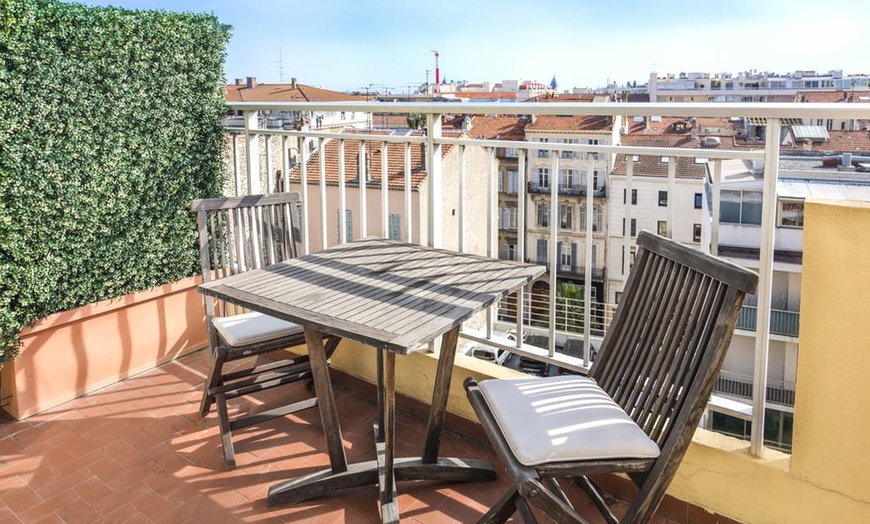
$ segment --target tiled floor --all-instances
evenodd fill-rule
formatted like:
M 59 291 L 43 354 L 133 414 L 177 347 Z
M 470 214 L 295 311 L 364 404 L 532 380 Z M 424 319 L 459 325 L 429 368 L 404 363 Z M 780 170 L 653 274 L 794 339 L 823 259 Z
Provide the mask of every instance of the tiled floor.
M 268 508 L 264 500 L 270 484 L 322 468 L 328 464 L 317 409 L 235 433 L 238 469 L 228 472 L 224 466 L 214 411 L 203 420 L 197 412 L 207 353 L 200 352 L 24 421 L 0 424 L 0 524 L 31 523 L 165 522 L 169 523 L 280 522 L 378 522 L 375 488 L 340 491 L 334 497 L 285 508 Z M 475 522 L 507 488 L 502 475 L 499 481 L 481 484 L 400 483 L 399 505 L 404 522 Z M 336 394 L 349 462 L 373 459 L 371 421 L 376 406 L 353 391 L 337 388 Z M 419 455 L 426 423 L 408 416 L 398 416 L 397 455 Z M 446 432 L 441 449 L 446 455 L 497 460 L 490 449 Z M 236 400 L 236 407 L 256 409 L 280 395 L 309 395 L 300 385 L 270 391 L 253 401 Z M 580 511 L 596 522 L 602 521 L 576 487 L 568 491 Z

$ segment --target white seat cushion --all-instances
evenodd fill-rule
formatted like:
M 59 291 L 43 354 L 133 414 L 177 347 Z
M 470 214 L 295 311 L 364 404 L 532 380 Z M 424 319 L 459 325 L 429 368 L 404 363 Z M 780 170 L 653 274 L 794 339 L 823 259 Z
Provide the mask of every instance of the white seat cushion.
M 485 380 L 478 385 L 512 451 L 520 463 L 531 466 L 554 462 L 630 458 L 656 458 L 659 454 L 659 448 L 609 396 L 591 379 L 580 376 L 561 376 L 557 377 L 505 380 Z
M 231 346 L 240 346 L 252 344 L 301 333 L 304 329 L 297 324 L 256 312 L 252 312 L 226 317 L 218 317 L 213 319 L 213 325 L 225 342 Z

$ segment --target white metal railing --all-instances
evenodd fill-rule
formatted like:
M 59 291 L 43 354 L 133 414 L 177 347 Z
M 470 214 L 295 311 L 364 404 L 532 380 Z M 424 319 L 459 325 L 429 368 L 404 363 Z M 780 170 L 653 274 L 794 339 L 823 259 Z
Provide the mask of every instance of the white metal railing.
M 561 188 L 556 182 L 563 162 L 592 174 L 606 161 L 605 179 L 609 177 L 617 154 L 708 159 L 712 190 L 705 200 L 710 211 L 710 251 L 717 254 L 719 195 L 723 160 L 765 161 L 760 253 L 756 355 L 753 379 L 752 452 L 761 453 L 770 325 L 773 242 L 775 227 L 775 192 L 778 168 L 780 123 L 783 118 L 870 119 L 870 108 L 855 104 L 736 104 L 732 103 L 626 104 L 519 103 L 515 104 L 398 102 L 264 103 L 229 103 L 229 109 L 243 112 L 244 127 L 226 127 L 232 138 L 233 180 L 229 190 L 238 194 L 273 191 L 276 187 L 274 173 L 280 167 L 283 173 L 281 190 L 291 189 L 289 172 L 297 165 L 301 168 L 303 252 L 315 249 L 311 240 L 318 237 L 322 247 L 371 234 L 388 235 L 390 214 L 402 212 L 403 240 L 424 239 L 429 246 L 442 247 L 447 239 L 461 251 L 480 244 L 481 222 L 468 216 L 469 212 L 485 211 L 484 254 L 496 257 L 499 222 L 497 214 L 496 150 L 510 151 L 517 162 L 518 182 L 511 190 L 517 200 L 516 247 L 512 250 L 518 260 L 528 260 L 529 188 L 549 199 L 551 214 L 568 191 L 586 210 L 584 227 L 570 232 L 570 238 L 584 244 L 585 249 L 572 264 L 582 268 L 581 275 L 574 275 L 583 290 L 582 306 L 566 302 L 563 308 L 556 293 L 558 268 L 556 241 L 566 235 L 555 218 L 535 234 L 548 234 L 549 297 L 544 298 L 520 289 L 513 299 L 513 341 L 495 332 L 494 327 L 500 315 L 510 318 L 510 301 L 488 311 L 484 335 L 463 331 L 463 337 L 575 370 L 587 370 L 592 363 L 591 340 L 610 323 L 612 305 L 593 302 L 593 198 L 607 197 L 604 188 L 613 188 L 609 181 L 593 187 L 593 176 L 586 177 L 585 187 Z M 708 117 L 767 117 L 767 137 L 763 150 L 695 149 L 628 146 L 604 143 L 592 144 L 473 139 L 466 136 L 443 136 L 441 126 L 443 114 L 568 115 L 601 115 L 609 117 L 616 129 L 633 116 Z M 336 111 L 423 114 L 427 117 L 425 134 L 387 135 L 364 130 L 351 134 L 328 130 L 259 128 L 260 112 L 276 112 L 308 116 Z M 339 159 L 338 204 L 330 201 L 324 154 L 319 154 L 314 180 L 308 177 L 311 156 L 337 141 L 338 155 L 343 157 L 346 143 L 359 140 L 359 173 L 344 173 L 345 163 Z M 388 174 L 388 147 L 403 147 L 403 183 L 378 184 L 367 180 L 366 158 L 377 150 L 383 158 L 381 180 Z M 444 230 L 445 194 L 442 152 L 447 147 L 458 149 L 457 202 L 449 202 L 457 217 L 455 231 Z M 606 285 L 623 283 L 631 263 L 632 235 L 614 235 L 620 228 L 605 223 L 604 230 L 614 237 L 613 248 L 620 244 L 626 254 L 620 268 L 609 268 Z M 524 343 L 524 331 L 532 329 L 537 302 L 556 305 L 536 312 L 548 334 L 548 347 L 540 348 Z M 327 206 L 337 208 L 340 221 L 351 206 L 360 220 L 348 235 L 342 223 L 335 238 L 329 235 Z M 675 219 L 676 162 L 668 162 L 667 236 L 673 237 Z M 412 148 L 423 147 L 426 175 L 425 196 L 412 185 Z M 580 358 L 556 352 L 556 332 L 570 332 L 583 340 Z M 477 147 L 485 150 L 485 173 L 467 171 L 468 154 Z M 546 188 L 530 188 L 532 170 L 545 165 L 552 177 Z M 466 186 L 485 175 L 485 202 L 468 203 L 478 196 Z M 631 196 L 635 175 L 633 162 L 626 162 L 625 193 Z M 632 220 L 632 205 L 625 205 L 624 220 L 628 227 Z M 348 188 L 359 192 L 358 202 L 347 201 Z M 394 190 L 403 193 L 399 207 L 389 197 Z M 368 210 L 376 208 L 379 223 L 372 223 Z M 415 216 L 414 209 L 426 209 L 424 216 Z M 318 202 L 319 217 L 310 210 Z M 241 154 L 242 143 L 247 153 L 256 150 L 258 154 Z M 261 151 L 260 136 L 267 138 Z M 418 219 L 427 223 L 424 232 Z

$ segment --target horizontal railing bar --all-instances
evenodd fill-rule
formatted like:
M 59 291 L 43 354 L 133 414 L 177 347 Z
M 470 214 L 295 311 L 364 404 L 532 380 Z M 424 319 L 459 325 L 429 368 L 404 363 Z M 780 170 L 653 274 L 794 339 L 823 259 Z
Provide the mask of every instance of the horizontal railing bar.
M 563 115 L 616 116 L 715 117 L 728 117 L 739 116 L 769 118 L 819 118 L 864 119 L 870 118 L 870 104 L 812 103 L 670 103 L 549 103 L 421 102 L 232 102 L 227 104 L 228 109 L 246 111 L 286 111 L 290 112 L 335 111 L 394 113 L 462 114 Z
M 634 146 L 573 144 L 549 142 L 513 141 L 443 137 L 435 140 L 435 143 L 459 145 L 477 145 L 485 147 L 509 147 L 536 150 L 544 150 L 625 154 L 648 156 L 672 156 L 679 157 L 721 159 L 738 159 L 759 160 L 764 158 L 764 149 L 752 150 L 712 149 L 662 148 Z
M 406 143 L 426 143 L 426 137 L 414 135 L 400 135 L 368 134 L 356 132 L 350 133 L 315 131 L 306 131 L 267 129 L 257 129 L 254 133 L 258 135 L 289 136 L 308 138 L 315 138 L 334 139 L 387 142 Z M 230 134 L 245 134 L 246 130 L 241 127 L 229 126 L 225 126 L 223 130 Z
M 491 338 L 486 338 L 467 331 L 461 331 L 459 335 L 462 338 L 500 349 L 505 350 L 518 355 L 527 357 L 535 360 L 552 364 L 586 374 L 590 369 L 583 366 L 583 359 L 573 357 L 560 353 L 556 353 L 551 357 L 546 349 L 524 343 L 518 348 L 516 342 L 505 337 L 495 335 Z

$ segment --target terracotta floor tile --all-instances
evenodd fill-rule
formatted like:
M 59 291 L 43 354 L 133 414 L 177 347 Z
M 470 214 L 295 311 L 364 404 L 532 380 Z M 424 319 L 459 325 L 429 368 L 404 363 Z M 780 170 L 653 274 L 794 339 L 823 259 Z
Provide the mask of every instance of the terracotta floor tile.
M 0 424 L 0 523 L 88 523 L 151 522 L 178 524 L 241 522 L 261 523 L 284 522 L 305 523 L 378 522 L 377 487 L 367 486 L 339 491 L 328 497 L 282 508 L 268 508 L 266 498 L 270 485 L 329 466 L 318 410 L 311 409 L 234 432 L 238 469 L 229 472 L 224 462 L 214 408 L 205 418 L 199 415 L 200 388 L 209 357 L 205 352 L 192 355 L 28 419 Z M 460 486 L 418 482 L 399 484 L 399 502 L 404 522 L 468 522 L 478 519 L 508 488 L 504 470 L 497 463 L 498 481 Z M 374 459 L 374 442 L 371 434 L 375 403 L 354 391 L 335 388 L 346 453 L 350 463 Z M 263 410 L 289 400 L 306 398 L 312 393 L 298 384 L 258 394 L 255 398 L 231 400 L 231 412 Z M 397 420 L 397 455 L 419 455 L 424 441 L 426 421 L 400 414 Z M 448 432 L 442 436 L 440 448 L 443 455 L 494 460 L 491 448 Z M 591 505 L 574 485 L 568 494 L 585 513 Z M 599 522 L 592 508 L 591 521 Z

